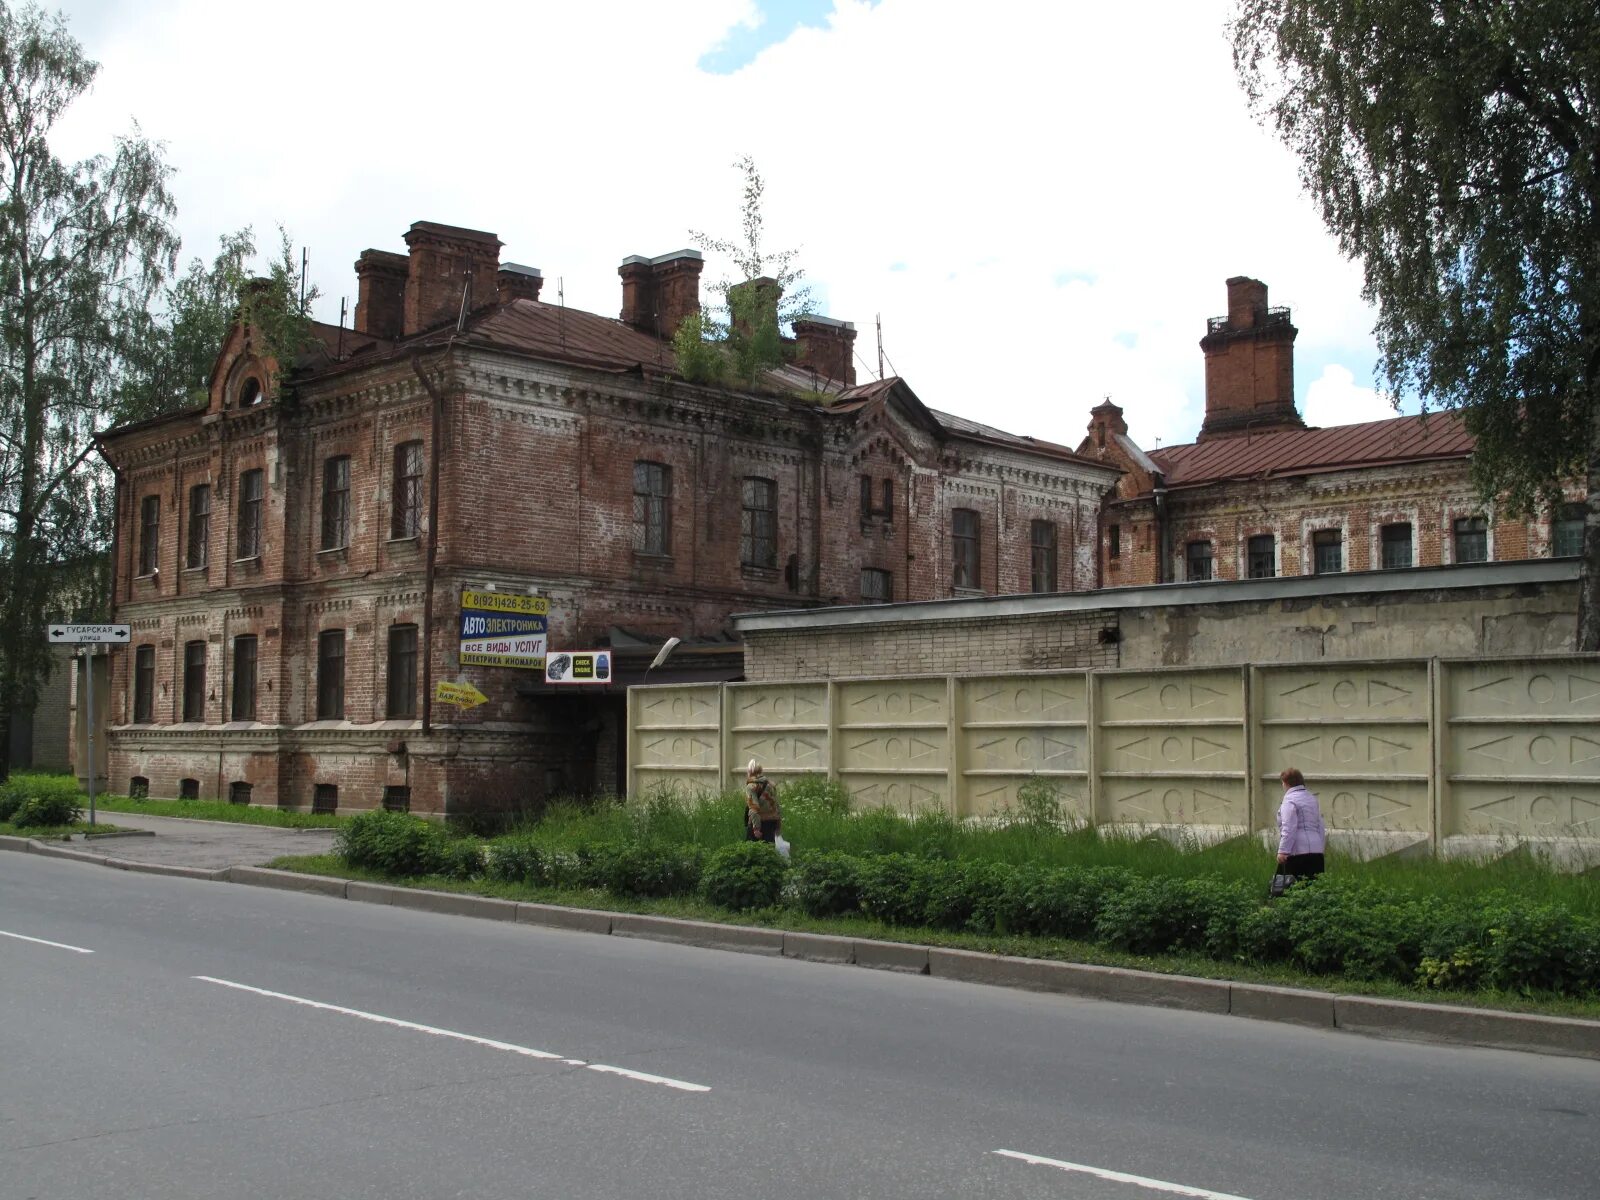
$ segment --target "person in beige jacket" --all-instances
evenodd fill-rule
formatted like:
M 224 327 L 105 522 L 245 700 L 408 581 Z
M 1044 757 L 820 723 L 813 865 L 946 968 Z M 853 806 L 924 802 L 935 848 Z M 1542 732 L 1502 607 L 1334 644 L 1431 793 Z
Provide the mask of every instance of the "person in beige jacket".
M 748 763 L 746 790 L 746 839 L 774 843 L 781 829 L 781 812 L 775 788 L 765 776 L 763 768 L 757 760 L 753 759 Z

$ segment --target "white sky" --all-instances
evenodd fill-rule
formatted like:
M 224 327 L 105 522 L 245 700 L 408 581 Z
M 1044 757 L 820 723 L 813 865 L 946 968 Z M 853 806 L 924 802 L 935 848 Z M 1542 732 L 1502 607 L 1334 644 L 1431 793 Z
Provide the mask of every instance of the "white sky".
M 337 321 L 341 294 L 354 303 L 353 259 L 367 246 L 403 252 L 402 232 L 419 218 L 492 230 L 506 243 L 501 258 L 540 267 L 551 300 L 561 276 L 568 305 L 615 316 L 622 258 L 686 247 L 690 227 L 737 236 L 740 178 L 729 164 L 748 151 L 766 176 L 768 245 L 798 248 L 823 313 L 857 323 L 859 356 L 875 371 L 874 314 L 882 314 L 887 358 L 928 405 L 1073 446 L 1083 437 L 1090 408 L 1109 393 L 1145 447 L 1191 441 L 1203 414 L 1202 336 L 1206 317 L 1226 311 L 1224 278 L 1244 273 L 1264 280 L 1298 325 L 1297 385 L 1308 422 L 1326 425 L 1393 415 L 1373 390 L 1372 313 L 1298 183 L 1295 160 L 1248 115 L 1223 34 L 1227 0 L 1170 0 L 1140 5 L 1012 0 L 820 0 L 597 0 L 527 3 L 277 0 L 267 7 L 202 0 L 65 0 L 70 27 L 103 72 L 60 130 L 57 151 L 73 158 L 105 148 L 136 119 L 174 164 L 184 256 L 212 256 L 219 234 L 250 224 L 264 249 L 276 246 L 278 222 L 309 249 L 322 320 Z M 798 28 L 790 9 L 820 12 Z

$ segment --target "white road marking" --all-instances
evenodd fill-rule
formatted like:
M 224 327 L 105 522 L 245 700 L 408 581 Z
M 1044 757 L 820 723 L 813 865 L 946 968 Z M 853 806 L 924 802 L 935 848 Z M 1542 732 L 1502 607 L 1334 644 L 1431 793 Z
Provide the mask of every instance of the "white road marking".
M 194 979 L 241 991 L 382 1024 L 513 1053 L 533 1058 L 551 1061 L 689 1092 L 710 1092 L 710 1087 L 680 1080 L 572 1058 L 548 1051 L 395 1018 L 212 977 L 196 975 Z
M 71 945 L 4 931 L 0 931 L 0 935 L 14 939 L 83 954 L 93 954 L 93 950 Z
M 1153 1179 L 1136 1175 L 1019 1152 L 1001 1149 L 992 1153 L 1036 1165 L 1048 1166 L 1063 1171 L 1087 1174 L 1105 1180 L 1135 1185 L 1154 1191 L 1208 1200 L 1247 1200 L 1247 1198 L 1197 1187 Z

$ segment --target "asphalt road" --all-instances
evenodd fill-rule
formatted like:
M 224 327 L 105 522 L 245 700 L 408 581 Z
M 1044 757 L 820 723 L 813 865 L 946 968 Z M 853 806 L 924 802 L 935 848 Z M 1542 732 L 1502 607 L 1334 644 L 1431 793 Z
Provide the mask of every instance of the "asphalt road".
M 1273 1199 L 1593 1200 L 1600 1157 L 1600 1063 L 1488 1050 L 1407 1044 L 1235 1019 L 993 989 L 948 981 L 449 917 L 246 887 L 146 876 L 8 853 L 0 856 L 0 1198 L 70 1200 L 252 1196 L 325 1199 L 684 1197 L 1006 1197 L 1128 1200 L 1172 1194 Z

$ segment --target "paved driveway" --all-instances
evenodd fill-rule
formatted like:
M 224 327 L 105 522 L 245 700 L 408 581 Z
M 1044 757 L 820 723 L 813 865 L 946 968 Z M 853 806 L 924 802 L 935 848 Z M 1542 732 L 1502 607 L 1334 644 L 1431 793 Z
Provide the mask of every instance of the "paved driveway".
M 323 854 L 331 850 L 336 830 L 327 829 L 289 829 L 224 822 L 162 817 L 120 812 L 97 813 L 97 820 L 126 830 L 150 830 L 154 837 L 112 837 L 73 842 L 71 848 L 127 861 L 215 870 L 236 865 L 260 865 L 280 856 Z

